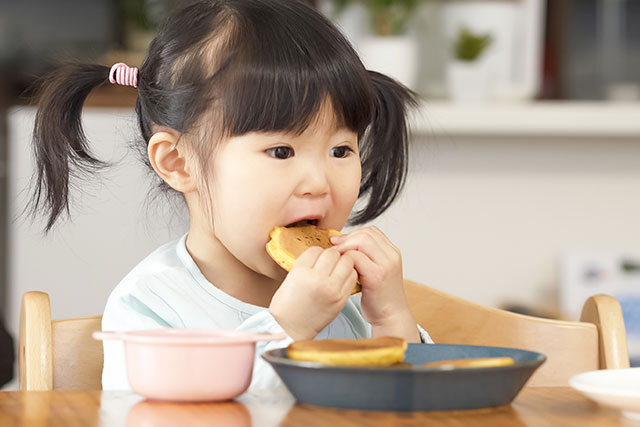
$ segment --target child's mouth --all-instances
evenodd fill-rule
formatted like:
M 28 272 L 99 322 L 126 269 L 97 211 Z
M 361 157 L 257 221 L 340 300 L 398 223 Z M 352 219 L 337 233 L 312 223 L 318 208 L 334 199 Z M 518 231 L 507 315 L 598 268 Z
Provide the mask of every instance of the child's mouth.
M 315 219 L 304 219 L 306 220 L 297 221 L 293 223 L 287 225 L 286 227 L 299 227 L 312 225 L 317 226 L 319 220 Z

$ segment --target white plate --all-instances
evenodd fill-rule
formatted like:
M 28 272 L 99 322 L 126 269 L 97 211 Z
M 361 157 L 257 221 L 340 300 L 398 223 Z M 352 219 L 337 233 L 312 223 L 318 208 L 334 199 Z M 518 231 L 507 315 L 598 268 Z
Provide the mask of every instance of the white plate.
M 591 371 L 576 375 L 569 380 L 569 385 L 593 400 L 601 404 L 622 410 L 624 415 L 629 418 L 640 420 L 640 368 L 629 368 L 625 369 L 614 369 Z

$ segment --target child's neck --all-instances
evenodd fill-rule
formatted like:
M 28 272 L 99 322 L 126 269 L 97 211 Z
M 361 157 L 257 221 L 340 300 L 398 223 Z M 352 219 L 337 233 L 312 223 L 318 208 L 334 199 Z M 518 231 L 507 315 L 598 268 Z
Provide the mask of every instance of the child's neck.
M 244 302 L 263 307 L 268 307 L 274 294 L 279 287 L 280 282 L 255 272 L 235 258 L 210 231 L 198 227 L 192 223 L 186 241 L 186 248 L 205 278 L 217 288 L 230 295 Z

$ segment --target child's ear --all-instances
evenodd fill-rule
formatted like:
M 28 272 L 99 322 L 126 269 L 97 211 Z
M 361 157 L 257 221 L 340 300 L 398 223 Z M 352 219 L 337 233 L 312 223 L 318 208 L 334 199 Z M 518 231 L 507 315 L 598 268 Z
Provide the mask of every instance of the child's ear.
M 148 156 L 151 164 L 156 173 L 170 186 L 174 189 L 182 193 L 186 193 L 196 189 L 196 183 L 192 165 L 190 165 L 191 156 L 187 155 L 186 150 L 183 144 L 178 145 L 178 137 L 171 132 L 159 131 L 152 135 L 148 144 Z

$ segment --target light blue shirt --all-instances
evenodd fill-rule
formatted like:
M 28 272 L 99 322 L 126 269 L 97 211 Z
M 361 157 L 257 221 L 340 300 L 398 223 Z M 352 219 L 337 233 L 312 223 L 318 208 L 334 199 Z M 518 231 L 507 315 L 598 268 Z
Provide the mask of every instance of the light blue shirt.
M 246 303 L 231 296 L 218 289 L 204 277 L 186 249 L 184 237 L 161 246 L 138 264 L 113 290 L 107 302 L 102 319 L 102 330 L 107 331 L 126 331 L 163 328 L 221 328 L 264 332 L 285 333 L 266 308 Z M 315 339 L 340 338 L 361 339 L 371 337 L 371 327 L 362 316 L 360 308 L 360 294 L 351 297 L 339 315 L 317 335 Z M 104 364 L 102 382 L 103 390 L 125 390 L 130 389 L 126 374 L 124 347 L 121 341 L 104 341 Z M 288 346 L 293 340 L 288 335 L 285 340 L 257 343 L 256 356 L 250 390 L 281 386 L 280 379 L 270 365 L 260 357 L 263 352 Z M 428 334 L 418 325 L 422 342 L 432 342 Z

